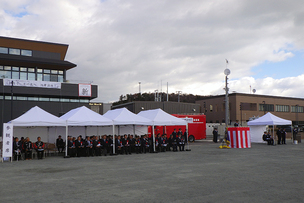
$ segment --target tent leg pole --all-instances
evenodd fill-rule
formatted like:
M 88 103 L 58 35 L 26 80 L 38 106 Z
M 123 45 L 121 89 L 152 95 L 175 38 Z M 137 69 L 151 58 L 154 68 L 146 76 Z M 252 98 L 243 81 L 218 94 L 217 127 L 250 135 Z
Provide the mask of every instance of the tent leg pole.
M 152 128 L 153 132 L 153 140 L 152 138 L 153 142 L 153 152 L 155 152 L 155 133 L 154 124 Z
M 113 132 L 113 154 L 115 154 L 115 141 L 116 143 L 115 138 L 115 125 L 113 125 L 113 130 L 112 128 Z

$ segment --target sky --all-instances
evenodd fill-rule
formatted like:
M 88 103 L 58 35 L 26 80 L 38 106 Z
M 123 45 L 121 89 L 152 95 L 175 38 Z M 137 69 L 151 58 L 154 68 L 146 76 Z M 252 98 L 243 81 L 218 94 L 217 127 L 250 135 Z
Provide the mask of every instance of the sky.
M 249 93 L 256 88 L 256 94 L 304 98 L 304 9 L 302 0 L 254 0 L 147 0 L 13 0 L 0 0 L 0 36 L 67 44 L 69 48 L 65 60 L 75 63 L 77 67 L 67 72 L 67 79 L 74 83 L 83 83 L 92 82 L 98 86 L 98 97 L 94 102 L 111 102 L 119 100 L 120 95 L 139 93 L 139 82 L 141 82 L 141 92 L 167 91 L 167 82 L 169 94 L 180 91 L 184 94 L 213 95 L 219 95 L 224 94 L 225 79 L 224 70 L 228 67 L 232 73 L 228 76 L 229 92 Z

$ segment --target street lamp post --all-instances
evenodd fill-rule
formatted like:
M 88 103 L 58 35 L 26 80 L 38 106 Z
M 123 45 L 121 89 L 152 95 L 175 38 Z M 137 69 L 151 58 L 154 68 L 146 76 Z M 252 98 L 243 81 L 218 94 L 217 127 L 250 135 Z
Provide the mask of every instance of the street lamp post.
M 225 76 L 226 74 L 225 79 L 225 93 L 226 91 L 225 98 L 225 125 L 227 131 L 229 120 L 229 95 L 228 80 L 228 75 L 230 74 L 230 70 L 226 68 L 224 71 Z

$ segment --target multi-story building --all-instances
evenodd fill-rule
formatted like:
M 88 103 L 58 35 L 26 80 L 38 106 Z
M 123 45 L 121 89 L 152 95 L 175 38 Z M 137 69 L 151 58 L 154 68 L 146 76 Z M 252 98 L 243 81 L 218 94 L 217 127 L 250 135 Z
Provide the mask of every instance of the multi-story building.
M 284 119 L 292 120 L 294 126 L 295 125 L 304 126 L 304 99 L 300 98 L 273 96 L 251 94 L 233 93 L 229 95 L 229 104 L 230 124 L 232 125 L 236 122 L 238 122 L 244 126 L 251 117 L 263 116 L 265 113 L 270 112 L 275 115 Z M 207 122 L 210 123 L 225 123 L 225 95 L 214 96 L 206 97 L 202 100 L 195 102 L 201 105 L 201 112 L 205 113 Z
M 53 43 L 4 37 L 0 37 L 0 108 L 1 134 L 2 132 L 2 124 L 11 120 L 21 115 L 32 107 L 37 106 L 57 116 L 61 115 L 76 107 L 83 106 L 89 107 L 90 100 L 97 97 L 97 85 L 85 84 L 73 84 L 67 82 L 67 71 L 75 67 L 77 65 L 65 60 L 66 53 L 69 45 Z

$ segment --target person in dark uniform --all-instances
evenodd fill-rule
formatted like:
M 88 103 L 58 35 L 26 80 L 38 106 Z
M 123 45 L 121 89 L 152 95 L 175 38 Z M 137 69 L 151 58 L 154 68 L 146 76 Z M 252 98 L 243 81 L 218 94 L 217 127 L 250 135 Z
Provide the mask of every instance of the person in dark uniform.
M 160 144 L 161 142 L 161 151 L 164 152 L 166 151 L 167 145 L 167 141 L 166 136 L 168 135 L 164 134 L 163 133 L 161 140 Z
M 93 151 L 95 156 L 101 156 L 101 142 L 98 138 L 98 136 L 94 136 L 93 143 Z
M 32 150 L 33 148 L 32 143 L 28 137 L 27 136 L 24 142 L 23 141 L 23 146 L 22 148 L 25 154 L 25 159 L 28 160 L 32 158 Z
M 116 141 L 116 145 L 114 146 L 116 146 L 116 150 L 118 154 L 123 154 L 124 150 L 124 146 L 120 135 L 119 134 Z
M 262 137 L 265 142 L 266 140 L 268 145 L 273 145 L 273 139 L 269 133 L 266 132 L 268 131 L 265 131 Z
M 218 137 L 218 132 L 217 128 L 214 128 L 213 133 L 213 142 L 217 143 Z
M 178 139 L 177 143 L 178 141 L 179 151 L 184 151 L 185 142 L 183 138 L 182 139 L 182 135 L 180 135 L 179 134 Z
M 149 152 L 150 144 L 149 146 L 149 141 L 146 134 L 145 136 L 144 134 L 142 141 L 142 148 L 144 153 Z
M 177 152 L 177 144 L 178 140 L 177 139 L 179 138 L 176 138 L 172 135 L 171 134 L 172 138 L 172 144 L 173 152 Z
M 34 143 L 34 147 L 37 153 L 37 157 L 38 159 L 42 159 L 43 158 L 44 148 L 45 145 L 44 144 L 41 140 L 41 137 L 37 137 L 37 142 Z
M 281 137 L 282 141 L 282 144 L 286 144 L 286 137 L 287 133 L 286 133 L 285 129 L 283 129 L 281 135 L 282 133 L 282 139 Z
M 172 131 L 173 138 L 177 138 L 177 133 L 175 128 L 173 132 Z
M 108 147 L 107 152 L 111 155 L 113 155 L 113 140 L 111 135 L 108 135 L 107 137 L 108 143 Z
M 282 132 L 281 128 L 279 128 L 276 133 L 276 134 L 278 138 L 278 145 L 282 144 L 281 143 L 282 136 Z
M 102 149 L 104 157 L 105 156 L 107 156 L 108 144 L 107 136 L 105 135 L 103 135 L 101 141 Z
M 298 130 L 295 126 L 293 129 L 293 140 L 296 140 L 296 136 L 298 132 Z
M 139 138 L 140 137 L 136 135 L 134 144 L 135 148 L 135 150 L 136 154 L 141 153 L 141 139 Z
M 77 157 L 80 157 L 85 155 L 85 148 L 84 148 L 85 146 L 83 140 L 82 141 L 81 136 L 78 136 L 78 137 L 75 143 L 77 153 Z
M 173 148 L 172 143 L 173 137 L 172 133 L 167 141 L 168 142 L 167 147 L 167 151 L 171 151 L 171 148 Z
M 73 138 L 70 136 L 68 136 L 68 155 L 71 157 L 75 157 L 76 155 L 76 150 L 75 140 L 74 136 Z
M 126 134 L 125 134 L 123 139 L 123 143 L 125 152 L 125 154 L 131 154 L 130 147 L 130 142 Z
M 161 149 L 160 142 L 160 135 L 161 137 L 160 133 L 158 133 L 155 138 L 155 148 L 157 152 L 160 152 L 160 147 Z
M 21 157 L 22 145 L 21 140 L 20 142 L 17 136 L 14 140 L 13 144 L 14 160 L 19 160 Z
M 93 156 L 93 144 L 91 140 L 90 136 L 86 136 L 85 145 L 85 156 L 90 157 L 88 156 Z
M 133 135 L 130 135 L 129 141 L 130 147 L 130 152 L 133 153 L 135 152 L 135 137 L 134 139 Z
M 62 138 L 61 139 L 61 135 L 60 134 L 56 140 L 56 146 L 58 150 L 59 153 L 62 153 L 65 147 L 65 144 Z

